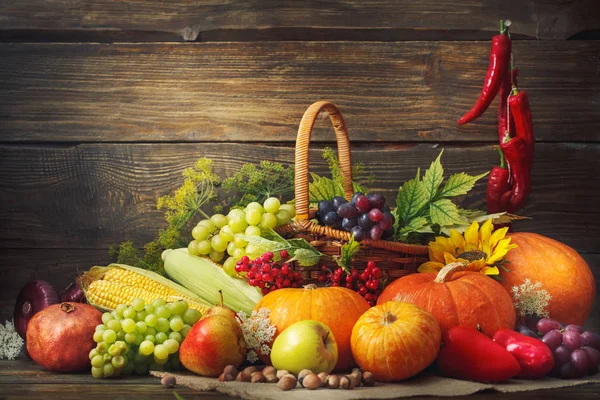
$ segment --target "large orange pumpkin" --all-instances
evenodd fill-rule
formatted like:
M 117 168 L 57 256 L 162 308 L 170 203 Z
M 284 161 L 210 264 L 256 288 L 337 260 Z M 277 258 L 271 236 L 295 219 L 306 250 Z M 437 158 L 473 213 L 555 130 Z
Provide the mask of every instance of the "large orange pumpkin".
M 513 329 L 516 321 L 514 306 L 510 296 L 499 283 L 489 277 L 478 272 L 466 271 L 459 271 L 464 267 L 462 263 L 457 262 L 446 265 L 439 273 L 415 273 L 397 279 L 387 286 L 381 294 L 378 300 L 378 305 L 391 300 L 403 301 L 412 303 L 431 313 L 437 320 L 443 332 L 454 326 L 464 326 L 479 327 L 487 335 L 491 337 L 498 330 L 504 328 Z
M 510 262 L 506 268 L 511 272 L 501 271 L 502 285 L 510 292 L 512 287 L 523 284 L 526 278 L 533 283 L 540 282 L 551 297 L 547 310 L 550 318 L 566 324 L 575 324 L 582 325 L 590 313 L 595 294 L 595 283 L 593 275 L 589 267 L 582 257 L 572 248 L 556 240 L 534 233 L 521 232 L 508 235 L 518 247 L 508 252 L 505 258 Z
M 353 356 L 361 369 L 372 372 L 377 381 L 398 381 L 414 376 L 430 365 L 436 358 L 440 349 L 442 333 L 438 323 L 432 315 L 421 308 L 409 303 L 404 302 L 390 301 L 374 307 L 365 312 L 356 323 L 353 329 L 351 339 L 351 345 Z
M 303 320 L 314 320 L 322 322 L 330 328 L 336 340 L 338 347 L 338 361 L 334 371 L 341 371 L 350 369 L 356 365 L 352 356 L 350 341 L 353 326 L 358 319 L 369 307 L 365 299 L 352 290 L 340 287 L 318 288 L 314 285 L 308 285 L 304 288 L 297 289 L 291 288 L 279 289 L 264 296 L 257 304 L 254 309 L 266 308 L 270 310 L 269 317 L 272 325 L 276 327 L 275 339 L 280 333 L 293 323 Z M 269 362 L 269 358 L 261 355 L 261 359 L 265 362 Z

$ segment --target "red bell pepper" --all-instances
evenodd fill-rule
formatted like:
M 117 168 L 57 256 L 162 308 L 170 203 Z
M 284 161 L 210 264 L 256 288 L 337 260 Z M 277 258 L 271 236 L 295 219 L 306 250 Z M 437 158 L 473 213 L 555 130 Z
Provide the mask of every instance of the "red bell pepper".
M 505 381 L 515 376 L 520 372 L 521 368 L 516 358 L 502 346 L 474 328 L 462 326 L 458 326 L 449 329 L 443 336 L 443 345 L 437 360 L 440 371 L 444 376 L 461 379 L 483 382 L 498 382 Z
M 494 334 L 493 341 L 501 345 L 515 357 L 521 366 L 521 370 L 516 376 L 517 378 L 530 379 L 538 379 L 548 374 L 552 369 L 554 365 L 554 360 L 552 352 L 548 346 L 540 340 L 530 337 L 509 329 L 501 329 Z

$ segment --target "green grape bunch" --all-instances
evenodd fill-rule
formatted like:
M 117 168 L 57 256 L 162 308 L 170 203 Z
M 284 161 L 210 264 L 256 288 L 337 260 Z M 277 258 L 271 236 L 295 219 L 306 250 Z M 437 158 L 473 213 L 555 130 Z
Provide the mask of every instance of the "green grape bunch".
M 106 378 L 135 374 L 145 375 L 150 370 L 161 370 L 174 371 L 180 369 L 178 351 L 181 343 L 194 324 L 200 319 L 201 315 L 199 311 L 189 308 L 187 302 L 183 301 L 168 303 L 163 299 L 156 299 L 151 304 L 147 304 L 141 299 L 135 299 L 130 306 L 123 304 L 118 305 L 113 311 L 103 313 L 102 318 L 103 323 L 97 326 L 93 338 L 97 345 L 89 354 L 92 376 L 96 378 Z

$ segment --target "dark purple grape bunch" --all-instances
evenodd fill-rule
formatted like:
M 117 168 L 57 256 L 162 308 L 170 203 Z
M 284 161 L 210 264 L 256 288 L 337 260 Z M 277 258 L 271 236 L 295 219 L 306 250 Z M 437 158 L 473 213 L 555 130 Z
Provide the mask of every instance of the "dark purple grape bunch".
M 536 329 L 537 333 L 526 327 L 522 327 L 518 328 L 519 332 L 526 335 L 539 338 L 552 350 L 555 361 L 555 366 L 551 373 L 552 376 L 565 379 L 579 378 L 597 373 L 600 366 L 600 335 L 597 333 L 586 331 L 580 326 L 572 324 L 567 326 L 549 318 L 542 318 L 537 323 Z
M 349 202 L 342 197 L 338 196 L 334 197 L 333 200 L 323 200 L 319 202 L 318 207 L 317 218 L 321 224 L 337 229 L 341 229 L 349 232 L 354 235 L 355 240 L 360 242 L 366 239 L 375 240 L 391 240 L 393 235 L 393 225 L 395 221 L 394 217 L 389 207 L 385 203 L 385 197 L 379 193 L 374 193 L 367 195 L 360 192 L 356 192 Z

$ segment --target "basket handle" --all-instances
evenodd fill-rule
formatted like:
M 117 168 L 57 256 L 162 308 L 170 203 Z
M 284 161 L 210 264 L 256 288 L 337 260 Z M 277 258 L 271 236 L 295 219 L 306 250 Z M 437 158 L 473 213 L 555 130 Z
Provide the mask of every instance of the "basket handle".
M 300 221 L 309 219 L 309 176 L 308 172 L 309 166 L 309 148 L 311 132 L 315 122 L 319 114 L 323 109 L 328 113 L 335 132 L 337 144 L 339 165 L 340 169 L 345 197 L 349 201 L 353 194 L 350 148 L 348 133 L 344 120 L 338 108 L 333 103 L 326 101 L 320 101 L 312 104 L 305 112 L 300 123 L 296 142 L 295 155 L 295 180 L 296 218 Z

